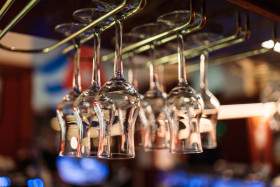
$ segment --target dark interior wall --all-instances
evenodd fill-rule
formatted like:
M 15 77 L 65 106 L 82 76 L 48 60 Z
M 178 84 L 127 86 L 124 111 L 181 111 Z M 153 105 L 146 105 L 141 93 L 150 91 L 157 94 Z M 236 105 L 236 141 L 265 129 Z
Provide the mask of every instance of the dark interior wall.
M 24 146 L 28 146 L 32 139 L 33 133 L 32 120 L 33 116 L 31 104 L 32 78 L 32 69 L 30 68 L 13 67 L 6 65 L 0 65 L 0 74 L 2 82 L 1 97 L 0 104 L 1 102 L 0 117 L 0 155 L 15 157 L 19 149 Z

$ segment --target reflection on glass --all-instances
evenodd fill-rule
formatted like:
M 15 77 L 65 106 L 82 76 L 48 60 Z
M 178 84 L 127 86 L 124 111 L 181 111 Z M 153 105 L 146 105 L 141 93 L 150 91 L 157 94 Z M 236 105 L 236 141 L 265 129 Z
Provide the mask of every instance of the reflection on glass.
M 150 87 L 148 91 L 144 94 L 144 98 L 141 102 L 141 106 L 145 115 L 145 118 L 142 123 L 147 119 L 147 126 L 145 126 L 144 144 L 144 148 L 147 152 L 148 150 L 161 149 L 165 149 L 169 148 L 169 142 L 170 138 L 169 129 L 169 125 L 164 112 L 166 93 L 161 90 L 159 85 L 158 74 L 156 65 L 155 60 L 156 59 L 155 46 L 151 43 L 150 50 L 150 61 L 151 59 L 150 68 Z M 142 34 L 146 38 L 163 32 L 167 29 L 164 25 L 157 23 L 149 23 L 142 25 L 138 26 L 132 30 L 132 32 L 141 36 Z
M 95 105 L 95 111 L 96 111 L 100 126 L 100 138 L 98 152 L 98 158 L 117 159 L 135 158 L 134 139 L 134 135 L 135 121 L 138 115 L 140 100 L 137 90 L 124 79 L 123 73 L 122 50 L 122 17 L 126 14 L 126 9 L 122 13 L 115 16 L 115 30 L 116 34 L 115 39 L 115 50 L 114 73 L 112 79 L 105 83 L 98 92 L 97 98 L 97 102 Z M 130 6 L 128 6 L 127 11 L 131 10 Z M 114 1 L 110 3 L 114 6 Z
M 145 129 L 147 126 L 148 121 L 147 120 L 144 112 L 142 107 L 140 105 L 139 110 L 139 114 L 137 118 L 135 123 L 135 127 L 134 140 L 135 148 L 143 148 L 143 145 L 145 133 Z M 128 73 L 128 82 L 132 85 L 133 85 L 136 90 L 138 91 L 138 84 L 136 66 L 133 55 L 129 56 L 128 59 L 128 64 L 129 68 Z M 126 47 L 142 40 L 144 38 L 141 36 L 136 34 L 130 33 L 128 33 L 123 35 L 123 46 Z M 144 95 L 140 94 L 140 99 L 143 99 Z
M 79 67 L 80 57 L 80 40 L 92 32 L 88 32 L 90 31 L 84 33 L 73 39 L 74 47 L 75 47 L 74 66 L 73 82 L 72 89 L 60 102 L 57 107 L 57 115 L 61 130 L 61 143 L 59 155 L 62 156 L 76 156 L 77 151 L 77 147 L 73 139 L 78 140 L 78 128 L 76 120 L 74 116 L 74 111 L 73 106 L 74 102 L 78 97 L 81 93 L 80 66 Z M 68 36 L 86 26 L 85 24 L 73 23 L 65 23 L 67 24 L 62 24 L 55 27 L 55 31 L 62 33 L 66 36 Z
M 170 124 L 171 141 L 170 150 L 171 153 L 202 153 L 202 148 L 200 135 L 199 122 L 202 115 L 203 107 L 203 101 L 201 97 L 188 83 L 186 77 L 184 50 L 184 44 L 183 37 L 181 33 L 177 33 L 178 45 L 178 85 L 172 89 L 168 95 L 166 100 L 166 104 L 168 108 L 167 114 L 169 115 L 168 119 Z M 160 16 L 158 19 L 159 22 L 163 23 L 172 28 L 184 24 L 192 16 L 189 11 L 183 11 L 176 11 Z M 199 23 L 201 16 L 197 15 L 194 23 L 190 26 L 192 27 Z
M 207 83 L 207 77 L 208 59 L 209 59 L 207 51 L 204 51 L 204 54 L 201 55 L 200 60 L 200 89 L 200 93 L 204 102 L 204 109 L 202 117 L 200 121 L 200 129 L 202 144 L 203 148 L 212 149 L 217 147 L 216 136 L 216 126 L 217 122 L 218 112 L 220 105 L 220 104 L 216 97 L 208 90 Z
M 94 51 L 91 86 L 84 91 L 77 99 L 74 104 L 75 116 L 78 123 L 79 137 L 79 146 L 77 152 L 79 157 L 97 157 L 98 148 L 99 144 L 99 124 L 98 119 L 95 113 L 93 105 L 95 98 L 100 87 L 100 70 L 99 66 L 100 62 L 100 54 L 101 34 L 105 26 L 111 23 L 114 20 L 110 18 L 101 22 L 94 27 L 92 31 L 94 34 L 94 45 L 93 47 Z M 93 5 L 100 8 L 86 8 L 78 10 L 73 13 L 73 16 L 77 19 L 82 22 L 89 23 L 97 19 L 103 15 L 108 11 L 99 7 L 101 3 L 97 3 Z M 105 3 L 102 3 L 103 7 L 107 7 Z

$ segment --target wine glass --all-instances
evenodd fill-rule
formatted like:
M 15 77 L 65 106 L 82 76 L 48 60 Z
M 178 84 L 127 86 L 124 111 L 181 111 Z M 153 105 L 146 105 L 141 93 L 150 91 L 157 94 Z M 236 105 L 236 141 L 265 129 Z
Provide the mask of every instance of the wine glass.
M 140 102 L 142 107 L 148 120 L 148 125 L 145 129 L 144 148 L 146 151 L 158 149 L 165 149 L 169 148 L 169 141 L 170 137 L 169 130 L 169 125 L 163 110 L 165 105 L 166 93 L 161 90 L 159 85 L 158 74 L 156 65 L 155 61 L 156 57 L 155 49 L 155 45 L 151 44 L 150 56 L 151 61 L 150 66 L 150 87 L 148 91 L 144 95 L 144 99 Z M 158 34 L 167 30 L 167 26 L 157 23 L 150 23 L 138 26 L 132 29 L 132 33 L 135 33 L 139 35 L 143 35 L 146 38 Z
M 148 121 L 146 118 L 145 114 L 142 107 L 140 105 L 139 110 L 139 114 L 136 120 L 135 124 L 134 143 L 136 148 L 143 148 L 144 139 L 145 127 L 147 127 Z M 128 73 L 128 82 L 132 85 L 133 85 L 136 90 L 138 91 L 138 84 L 137 75 L 137 71 L 135 71 L 136 65 L 134 61 L 134 55 L 136 54 L 132 54 L 127 57 L 128 64 L 128 68 L 129 66 Z M 138 35 L 133 33 L 127 33 L 123 35 L 123 46 L 126 47 L 142 40 L 143 38 L 144 40 L 143 36 Z M 139 94 L 141 100 L 142 100 L 144 96 L 141 94 Z M 132 53 L 134 53 L 133 50 Z
M 217 120 L 220 104 L 217 98 L 208 90 L 207 83 L 207 72 L 209 55 L 206 49 L 200 57 L 200 93 L 204 102 L 204 108 L 201 120 L 200 121 L 200 131 L 202 143 L 203 148 L 209 149 L 213 149 L 217 147 L 216 136 L 216 128 Z
M 209 149 L 213 149 L 217 147 L 216 134 L 216 128 L 217 120 L 220 104 L 218 100 L 209 90 L 207 84 L 207 72 L 209 59 L 209 55 L 208 48 L 205 48 L 202 53 L 200 57 L 200 93 L 204 102 L 204 108 L 201 120 L 200 121 L 200 132 L 202 144 L 203 148 Z M 206 46 L 212 42 L 216 41 L 217 40 L 222 37 L 216 34 L 212 33 L 201 32 L 193 35 L 188 38 L 198 45 L 204 45 Z
M 202 151 L 201 139 L 200 135 L 199 122 L 202 115 L 203 109 L 203 101 L 201 97 L 188 83 L 186 77 L 184 50 L 184 43 L 182 33 L 178 31 L 177 35 L 178 43 L 178 78 L 179 82 L 178 85 L 171 90 L 166 99 L 167 111 L 168 118 L 170 125 L 171 140 L 170 149 L 170 153 L 201 153 Z M 157 21 L 166 25 L 172 28 L 176 26 L 181 25 L 187 21 L 191 17 L 190 11 L 184 10 L 180 10 L 165 14 L 159 17 Z M 196 14 L 194 23 L 187 28 L 187 29 L 196 25 L 201 20 L 201 16 Z
M 124 10 L 115 16 L 115 51 L 114 70 L 114 74 L 112 78 L 102 86 L 98 92 L 94 106 L 97 114 L 100 126 L 100 138 L 98 152 L 98 158 L 117 159 L 135 158 L 134 139 L 134 125 L 139 111 L 140 99 L 139 95 L 136 89 L 124 79 L 123 72 L 122 49 L 122 19 L 127 12 L 131 10 L 130 8 Z M 113 1 L 109 1 L 108 4 L 115 5 Z M 132 1 L 128 3 L 133 3 Z
M 75 49 L 74 64 L 74 69 L 72 89 L 60 102 L 57 107 L 56 111 L 61 130 L 61 143 L 60 147 L 59 156 L 71 156 L 75 157 L 77 153 L 78 141 L 78 126 L 74 114 L 73 105 L 75 101 L 81 93 L 81 85 L 79 64 L 80 60 L 80 40 L 87 36 L 92 32 L 87 31 L 73 39 Z M 86 24 L 74 23 L 66 23 L 55 26 L 55 30 L 60 33 L 66 36 L 68 36 L 81 29 L 86 26 Z
M 78 97 L 74 103 L 74 112 L 76 120 L 78 124 L 78 128 L 79 134 L 78 143 L 77 156 L 82 157 L 97 157 L 97 154 L 99 142 L 99 123 L 96 115 L 94 110 L 93 103 L 100 87 L 100 70 L 99 66 L 100 62 L 100 54 L 101 34 L 104 28 L 112 23 L 113 19 L 109 18 L 101 22 L 96 25 L 92 30 L 94 34 L 94 47 L 93 45 L 94 53 L 93 61 L 92 78 L 91 85 Z M 100 7 L 100 4 L 94 5 L 99 8 L 86 8 L 78 10 L 73 13 L 73 17 L 80 21 L 85 23 L 89 23 L 107 13 L 107 9 Z M 106 7 L 106 4 L 102 3 L 103 7 Z
M 122 10 L 115 15 L 113 16 L 117 19 L 125 19 L 125 17 L 132 15 L 137 8 L 138 7 L 140 6 L 140 9 L 142 9 L 146 3 L 146 0 L 127 0 L 126 3 L 126 4 L 122 9 Z M 119 5 L 123 3 L 123 0 L 92 0 L 92 3 L 99 6 L 96 8 L 101 8 L 107 10 L 111 10 L 118 6 Z

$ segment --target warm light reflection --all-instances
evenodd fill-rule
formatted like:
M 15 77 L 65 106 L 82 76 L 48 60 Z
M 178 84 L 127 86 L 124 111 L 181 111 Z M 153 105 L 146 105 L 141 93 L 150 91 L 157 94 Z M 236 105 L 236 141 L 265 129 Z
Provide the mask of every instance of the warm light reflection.
M 218 118 L 219 120 L 232 119 L 245 118 L 257 116 L 269 115 L 273 113 L 275 109 L 275 104 L 274 102 L 271 102 L 267 103 L 257 103 L 245 104 L 225 105 L 221 105 L 219 112 Z
M 59 123 L 57 117 L 53 117 L 50 122 L 52 129 L 56 131 L 60 131 L 60 128 Z
M 78 141 L 76 137 L 72 137 L 70 141 L 71 148 L 73 149 L 77 149 L 78 143 Z
M 272 40 L 267 40 L 269 41 L 262 42 L 261 46 L 265 48 L 272 49 L 274 46 L 274 41 Z
M 195 132 L 191 134 L 190 139 L 190 144 L 194 144 L 197 143 L 197 145 L 200 141 L 200 133 Z
M 279 52 L 280 52 L 280 43 L 278 42 L 277 42 L 274 47 L 274 51 Z
M 200 120 L 200 133 L 208 132 L 212 131 L 213 128 L 211 120 L 207 119 L 202 117 Z
M 273 40 L 269 40 L 264 42 L 260 45 L 263 47 L 268 49 L 272 49 L 273 47 L 273 50 L 280 53 L 280 43 L 278 42 L 274 43 L 274 41 Z

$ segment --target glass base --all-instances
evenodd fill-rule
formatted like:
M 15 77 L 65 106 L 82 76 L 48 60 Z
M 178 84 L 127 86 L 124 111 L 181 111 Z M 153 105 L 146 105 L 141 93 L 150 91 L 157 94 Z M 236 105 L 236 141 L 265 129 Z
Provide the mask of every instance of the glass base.
M 153 147 L 151 148 L 145 148 L 143 149 L 147 152 L 159 150 L 170 149 L 167 147 Z
M 109 155 L 107 154 L 103 154 L 99 156 L 98 157 L 98 158 L 103 159 L 119 160 L 124 159 L 131 159 L 135 157 L 135 155 L 129 155 L 122 153 L 113 153 Z
M 80 158 L 98 158 L 97 153 L 93 153 L 89 154 L 83 154 L 77 156 Z
M 202 150 L 191 150 L 183 151 L 179 151 L 173 150 L 175 151 L 170 151 L 170 153 L 175 154 L 188 154 L 201 153 L 204 151 Z
M 77 157 L 77 153 L 75 152 L 61 152 L 60 151 L 59 156 L 64 157 Z

